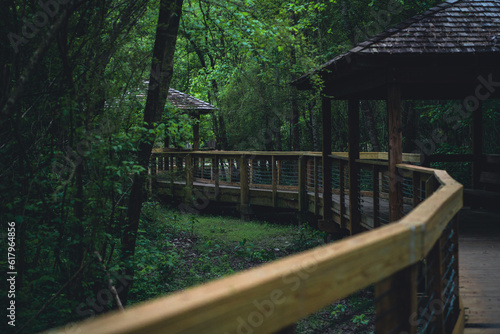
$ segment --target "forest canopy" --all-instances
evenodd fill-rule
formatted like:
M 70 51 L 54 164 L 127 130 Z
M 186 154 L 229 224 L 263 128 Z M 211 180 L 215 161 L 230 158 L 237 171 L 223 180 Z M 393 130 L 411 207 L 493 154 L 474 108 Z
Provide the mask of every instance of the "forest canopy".
M 290 84 L 293 80 L 367 39 L 441 2 L 408 0 L 331 0 L 325 1 L 289 0 L 51 0 L 34 1 L 7 0 L 2 11 L 0 58 L 0 202 L 3 240 L 7 238 L 7 222 L 16 222 L 16 249 L 18 322 L 26 324 L 25 332 L 36 332 L 116 308 L 114 301 L 90 309 L 97 293 L 107 286 L 107 277 L 96 254 L 116 276 L 114 280 L 128 282 L 120 293 L 124 303 L 130 304 L 143 299 L 131 283 L 136 264 L 134 256 L 142 203 L 148 199 L 144 189 L 149 157 L 152 147 L 164 147 L 166 136 L 171 147 L 184 148 L 192 144 L 193 118 L 165 103 L 166 91 L 171 87 L 208 102 L 217 108 L 213 113 L 202 116 L 199 122 L 202 149 L 213 143 L 220 150 L 321 151 L 321 81 L 316 82 L 316 90 L 298 91 Z M 455 107 L 454 101 L 405 101 L 403 107 L 404 152 L 425 152 L 433 135 L 445 139 L 433 144 L 434 153 L 471 153 L 471 117 L 465 117 L 451 124 L 445 118 Z M 385 101 L 361 101 L 361 150 L 366 151 L 387 151 Z M 484 101 L 484 153 L 499 153 L 500 110 L 498 101 Z M 347 151 L 347 107 L 344 101 L 334 101 L 332 119 L 332 151 Z M 466 184 L 470 170 L 456 170 L 454 176 Z M 7 243 L 2 242 L 2 254 L 6 254 Z

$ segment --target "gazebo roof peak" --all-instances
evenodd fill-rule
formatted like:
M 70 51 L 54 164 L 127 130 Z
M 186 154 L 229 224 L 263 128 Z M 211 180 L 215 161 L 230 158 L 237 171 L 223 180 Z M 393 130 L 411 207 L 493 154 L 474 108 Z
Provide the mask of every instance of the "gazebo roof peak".
M 217 108 L 209 103 L 196 98 L 190 95 L 171 88 L 170 87 L 169 93 L 167 98 L 169 102 L 177 108 L 183 110 L 187 110 L 198 111 L 201 113 L 206 113 Z

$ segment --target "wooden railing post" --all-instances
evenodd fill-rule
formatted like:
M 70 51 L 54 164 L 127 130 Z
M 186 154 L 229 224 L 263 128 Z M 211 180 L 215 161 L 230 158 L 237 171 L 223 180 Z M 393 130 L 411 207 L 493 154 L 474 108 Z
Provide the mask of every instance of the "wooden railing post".
M 298 159 L 298 199 L 299 219 L 299 223 L 303 223 L 308 210 L 307 182 L 307 158 L 301 154 Z
M 388 88 L 387 103 L 388 125 L 389 139 L 388 144 L 389 150 L 388 154 L 389 166 L 389 222 L 393 222 L 402 217 L 403 208 L 402 187 L 402 178 L 398 173 L 396 165 L 402 163 L 402 131 L 401 96 L 401 90 L 399 86 L 395 84 L 391 84 Z
M 418 300 L 417 296 L 418 274 L 417 264 L 413 264 L 408 267 L 385 279 L 375 285 L 375 299 L 376 309 L 375 334 L 395 333 L 416 334 L 417 330 L 416 322 L 410 320 L 417 316 L 417 308 Z
M 277 164 L 275 155 L 273 155 L 272 158 L 272 205 L 273 207 L 277 207 L 277 192 L 278 172 L 276 162 Z
M 314 215 L 317 216 L 319 215 L 319 209 L 320 205 L 319 200 L 319 183 L 318 170 L 319 165 L 318 158 L 314 157 L 314 206 Z
M 359 140 L 360 136 L 359 129 L 359 99 L 348 100 L 349 150 L 348 158 L 349 162 L 348 169 L 349 167 L 349 193 L 350 233 L 353 235 L 361 232 L 360 191 L 360 187 L 358 177 L 360 173 L 359 165 L 357 161 L 360 157 Z
M 214 179 L 214 184 L 215 190 L 214 199 L 217 200 L 219 199 L 220 189 L 220 179 L 219 164 L 219 160 L 217 156 L 214 156 L 214 158 L 212 160 L 213 175 Z
M 332 208 L 332 187 L 331 170 L 332 162 L 330 156 L 332 152 L 331 149 L 331 136 L 332 130 L 331 121 L 331 99 L 325 95 L 322 98 L 322 162 L 323 184 L 323 219 L 319 223 L 319 228 L 324 231 L 329 232 L 336 232 L 338 229 L 333 221 Z
M 254 183 L 254 161 L 253 159 L 249 159 L 248 161 L 250 166 L 249 173 L 249 185 L 255 184 Z
M 249 211 L 249 194 L 248 171 L 248 160 L 243 154 L 240 159 L 240 212 L 243 219 L 248 219 Z
M 186 204 L 191 204 L 192 200 L 193 188 L 193 180 L 194 182 L 193 173 L 193 160 L 191 154 L 187 154 L 185 158 L 186 168 L 186 181 L 185 196 L 185 200 Z
M 171 164 L 171 168 L 169 169 L 170 183 L 170 191 L 173 197 L 174 195 L 174 182 L 177 175 L 177 168 L 175 165 L 175 160 L 173 155 L 169 156 L 169 158 Z

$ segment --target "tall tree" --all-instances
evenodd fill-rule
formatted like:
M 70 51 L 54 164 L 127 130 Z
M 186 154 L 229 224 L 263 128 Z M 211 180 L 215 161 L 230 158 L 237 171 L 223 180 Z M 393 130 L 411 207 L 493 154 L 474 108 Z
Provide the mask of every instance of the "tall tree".
M 173 73 L 175 49 L 182 10 L 183 0 L 161 0 L 154 47 L 146 106 L 144 112 L 144 124 L 148 130 L 153 130 L 156 123 L 160 121 L 165 105 Z M 153 145 L 156 138 L 153 131 L 147 131 L 140 140 L 139 149 L 137 154 L 139 163 L 145 170 L 135 175 L 130 196 L 127 219 L 124 229 L 122 241 L 122 258 L 126 266 L 125 272 L 131 281 L 120 293 L 121 303 L 126 304 L 129 291 L 133 284 L 134 266 L 132 262 L 135 251 L 138 230 L 142 205 L 146 197 L 145 186 L 148 168 Z

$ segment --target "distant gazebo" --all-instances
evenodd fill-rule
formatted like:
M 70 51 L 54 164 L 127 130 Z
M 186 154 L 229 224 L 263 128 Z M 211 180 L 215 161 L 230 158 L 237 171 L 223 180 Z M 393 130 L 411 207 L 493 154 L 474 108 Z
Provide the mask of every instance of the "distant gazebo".
M 348 52 L 329 61 L 320 68 L 302 76 L 292 83 L 301 90 L 313 89 L 314 78 L 321 78 L 324 83 L 322 94 L 323 134 L 323 170 L 330 170 L 331 138 L 331 99 L 348 100 L 349 152 L 349 168 L 351 197 L 358 188 L 355 175 L 359 173 L 359 100 L 387 100 L 390 187 L 389 192 L 391 221 L 399 220 L 402 210 L 402 184 L 396 166 L 402 162 L 402 124 L 401 103 L 403 99 L 425 99 L 460 100 L 466 113 L 470 113 L 473 125 L 473 140 L 472 155 L 448 157 L 454 161 L 473 161 L 473 188 L 478 186 L 483 158 L 482 147 L 482 101 L 488 99 L 498 99 L 500 95 L 500 0 L 450 0 L 408 20 L 356 46 Z M 327 174 L 324 181 L 324 198 L 330 198 L 331 179 Z M 325 210 L 325 223 L 331 221 L 331 210 Z M 352 212 L 351 219 L 357 216 L 357 212 Z M 357 233 L 354 227 L 350 233 Z
M 199 124 L 200 116 L 203 115 L 209 114 L 217 108 L 209 103 L 196 98 L 192 96 L 174 89 L 170 88 L 169 93 L 167 98 L 170 103 L 176 108 L 182 110 L 186 112 L 194 119 L 193 130 L 193 150 L 199 150 L 200 145 L 199 140 Z M 167 135 L 166 144 L 167 144 L 168 137 Z

